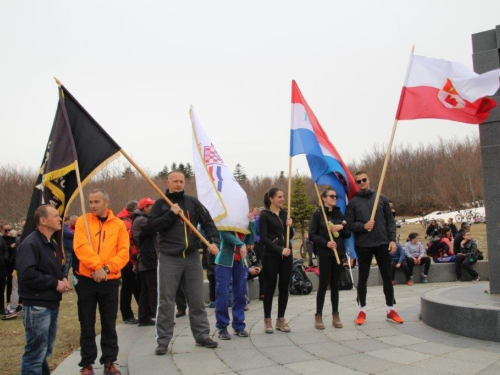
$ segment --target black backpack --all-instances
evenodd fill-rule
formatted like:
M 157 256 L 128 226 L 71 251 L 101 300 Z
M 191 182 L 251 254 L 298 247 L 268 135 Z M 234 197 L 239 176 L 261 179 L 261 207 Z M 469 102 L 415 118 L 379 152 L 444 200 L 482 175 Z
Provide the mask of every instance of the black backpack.
M 339 290 L 350 290 L 353 288 L 354 284 L 350 273 L 348 269 L 344 267 L 342 267 L 339 284 Z
M 311 293 L 313 289 L 313 286 L 305 271 L 304 260 L 302 259 L 294 259 L 292 267 L 291 279 L 290 281 L 289 288 L 290 294 L 295 295 L 306 295 Z
M 435 236 L 430 239 L 432 240 L 428 242 L 427 247 L 427 255 L 430 257 L 434 257 L 439 255 L 439 251 L 440 237 Z

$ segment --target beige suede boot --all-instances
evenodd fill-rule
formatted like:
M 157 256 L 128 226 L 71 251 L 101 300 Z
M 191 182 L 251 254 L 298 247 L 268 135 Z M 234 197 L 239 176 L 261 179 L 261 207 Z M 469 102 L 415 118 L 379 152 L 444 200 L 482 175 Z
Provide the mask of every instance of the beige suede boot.
M 336 328 L 343 328 L 343 324 L 341 323 L 339 313 L 337 312 L 332 314 L 332 325 Z
M 281 331 L 284 332 L 290 332 L 291 330 L 286 321 L 285 318 L 278 318 L 276 321 L 276 329 Z
M 272 319 L 268 318 L 267 318 L 263 321 L 265 321 L 265 328 L 264 332 L 270 334 L 272 334 L 274 331 L 272 325 Z
M 319 330 L 324 330 L 325 328 L 325 326 L 322 320 L 322 315 L 320 314 L 315 314 L 315 328 Z

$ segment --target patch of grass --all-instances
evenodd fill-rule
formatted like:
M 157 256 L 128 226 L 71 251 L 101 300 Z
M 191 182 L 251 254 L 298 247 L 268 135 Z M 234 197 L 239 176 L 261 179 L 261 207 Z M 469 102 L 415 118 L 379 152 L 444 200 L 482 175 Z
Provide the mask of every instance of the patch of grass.
M 77 303 L 77 296 L 75 290 L 74 289 L 63 295 L 59 311 L 58 328 L 54 350 L 51 357 L 49 357 L 49 365 L 52 372 L 62 361 L 79 347 L 80 331 L 80 326 L 78 318 Z M 0 375 L 10 375 L 19 373 L 21 360 L 24 350 L 25 343 L 24 330 L 21 316 L 14 319 L 5 321 L 0 320 Z M 96 327 L 96 335 L 100 333 L 100 319 L 97 312 Z M 137 317 L 137 306 L 133 299 L 132 308 Z M 117 325 L 122 322 L 121 315 L 118 310 Z

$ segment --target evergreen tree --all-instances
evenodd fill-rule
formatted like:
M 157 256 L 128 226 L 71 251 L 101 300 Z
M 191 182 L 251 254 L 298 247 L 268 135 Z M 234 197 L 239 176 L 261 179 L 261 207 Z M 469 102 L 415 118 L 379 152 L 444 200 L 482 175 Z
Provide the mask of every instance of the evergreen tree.
M 280 183 L 284 181 L 285 181 L 285 176 L 284 171 L 280 171 L 279 178 Z
M 121 178 L 123 179 L 127 179 L 135 177 L 135 173 L 134 172 L 130 166 L 128 166 L 124 171 L 122 174 Z
M 180 164 L 179 162 L 178 169 L 178 170 L 184 174 L 184 176 L 186 176 L 185 169 L 185 165 L 181 162 Z
M 168 175 L 169 171 L 168 166 L 165 164 L 162 170 L 158 173 L 157 177 L 164 179 L 166 179 Z
M 299 230 L 303 240 L 305 237 L 305 233 L 307 229 L 310 218 L 315 209 L 315 206 L 309 203 L 309 199 L 306 192 L 306 187 L 304 182 L 301 177 L 296 177 L 293 182 L 294 187 L 291 199 L 291 206 L 292 206 L 290 214 L 292 219 L 294 223 L 294 227 Z
M 190 163 L 187 163 L 185 169 L 185 176 L 188 180 L 194 177 L 194 171 Z
M 172 163 L 171 167 L 171 171 L 173 171 L 177 170 L 177 165 L 174 161 L 174 163 Z
M 233 175 L 235 178 L 239 183 L 244 182 L 247 178 L 243 167 L 238 163 L 235 168 L 233 174 Z

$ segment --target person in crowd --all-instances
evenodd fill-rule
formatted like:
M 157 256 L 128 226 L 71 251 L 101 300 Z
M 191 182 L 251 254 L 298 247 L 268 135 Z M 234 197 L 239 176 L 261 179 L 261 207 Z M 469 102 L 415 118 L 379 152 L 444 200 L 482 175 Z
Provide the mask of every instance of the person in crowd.
M 104 375 L 117 375 L 121 374 L 115 363 L 119 352 L 116 324 L 118 307 L 119 285 L 122 270 L 129 261 L 129 255 L 130 239 L 124 222 L 116 216 L 109 208 L 109 195 L 104 189 L 94 189 L 88 196 L 90 212 L 77 219 L 74 240 L 74 251 L 77 259 L 76 282 L 75 288 L 78 298 L 78 313 L 81 331 L 80 335 L 81 375 L 94 375 L 93 366 L 98 354 L 95 338 L 96 309 L 99 305 L 101 327 L 101 348 L 102 354 L 99 360 L 104 366 Z M 87 234 L 85 220 L 88 222 L 89 236 Z
M 74 230 L 76 222 L 79 216 L 73 215 L 69 217 L 66 217 L 63 226 L 63 244 L 65 255 L 65 262 L 63 271 L 66 278 L 67 278 L 72 264 L 73 255 L 74 249 L 73 251 L 73 246 Z
M 260 240 L 260 231 L 259 227 L 260 213 L 265 208 L 261 207 L 254 207 L 252 210 L 252 215 L 254 216 L 255 224 L 255 229 L 254 242 L 252 250 L 254 251 L 256 258 L 260 265 L 260 270 L 258 274 L 259 280 L 259 300 L 263 301 L 264 299 L 266 287 L 264 273 L 262 272 L 263 266 L 262 262 L 263 260 L 263 246 Z M 250 275 L 248 277 L 252 278 Z
M 480 254 L 477 246 L 477 242 L 473 239 L 471 231 L 464 232 L 464 237 L 460 244 L 460 253 L 456 254 L 455 264 L 457 281 L 461 281 L 462 272 L 462 268 L 466 270 L 471 276 L 474 282 L 480 280 L 479 274 L 471 266 L 476 263 L 478 259 Z
M 7 262 L 8 264 L 8 254 L 9 254 L 7 245 L 2 237 L 0 235 L 0 294 L 0 310 L 1 308 L 0 314 L 7 316 L 11 313 L 7 309 L 5 303 L 6 298 L 5 297 L 5 291 L 7 283 L 8 269 Z
M 129 261 L 121 271 L 122 279 L 122 285 L 120 291 L 120 310 L 124 324 L 138 324 L 138 320 L 135 317 L 131 305 L 133 296 L 138 306 L 141 289 L 141 284 L 136 271 L 137 248 L 133 240 L 132 223 L 133 225 L 131 215 L 138 207 L 138 203 L 136 200 L 132 200 L 126 203 L 126 206 L 115 216 L 123 221 L 129 235 L 130 246 L 129 253 Z
M 431 263 L 430 258 L 425 255 L 425 249 L 420 241 L 419 233 L 413 232 L 409 234 L 409 241 L 405 244 L 404 252 L 409 269 L 411 277 L 413 281 L 413 270 L 415 265 L 424 265 L 424 271 L 420 275 L 422 283 L 428 283 L 428 275 Z
M 405 252 L 401 244 L 397 243 L 397 248 L 396 252 L 392 253 L 391 256 L 392 257 L 391 270 L 392 285 L 396 285 L 395 277 L 395 273 L 397 269 L 402 269 L 404 273 L 406 278 L 406 282 L 408 286 L 413 286 L 413 279 L 410 275 L 410 272 L 405 257 Z
M 384 195 L 380 196 L 374 220 L 371 220 L 372 207 L 374 206 L 376 194 L 370 187 L 371 180 L 365 171 L 360 171 L 355 174 L 356 182 L 360 191 L 349 201 L 346 212 L 346 219 L 348 228 L 355 233 L 355 243 L 358 256 L 359 267 L 358 292 L 358 301 L 360 309 L 355 322 L 358 326 L 366 323 L 366 305 L 367 283 L 372 259 L 374 255 L 383 281 L 383 287 L 386 303 L 387 320 L 399 324 L 404 322 L 394 308 L 394 290 L 391 277 L 391 254 L 397 251 L 396 240 L 396 224 L 390 208 L 388 199 Z
M 232 284 L 232 315 L 233 317 L 232 326 L 235 336 L 247 338 L 250 334 L 246 331 L 245 316 L 247 281 L 248 270 L 247 247 L 253 243 L 253 234 L 255 231 L 255 223 L 253 215 L 249 214 L 250 220 L 250 233 L 244 233 L 237 231 L 220 231 L 220 250 L 215 259 L 215 276 L 216 284 L 215 289 L 216 313 L 216 327 L 218 331 L 218 337 L 223 340 L 228 340 L 232 338 L 227 329 L 230 322 L 228 306 L 228 301 L 230 285 Z
M 311 216 L 309 230 L 309 237 L 316 247 L 317 255 L 319 259 L 319 286 L 316 298 L 315 328 L 321 330 L 325 329 L 322 316 L 325 297 L 328 285 L 330 286 L 330 293 L 332 308 L 332 325 L 336 328 L 342 328 L 343 324 L 341 322 L 339 314 L 339 287 L 340 277 L 343 266 L 343 261 L 346 257 L 346 253 L 344 243 L 344 239 L 349 238 L 351 234 L 350 230 L 347 228 L 344 215 L 336 205 L 338 197 L 337 192 L 332 189 L 327 189 L 320 194 L 328 222 L 327 224 L 325 221 L 322 208 L 318 208 Z M 334 251 L 336 250 L 341 264 L 337 263 Z M 331 232 L 332 241 L 330 238 L 329 232 Z
M 461 224 L 461 228 L 458 232 L 454 237 L 453 244 L 453 253 L 456 254 L 460 253 L 460 245 L 464 238 L 464 234 L 465 232 L 469 232 L 471 229 L 471 223 L 469 222 L 462 222 Z
M 447 226 L 450 227 L 450 228 L 452 232 L 452 237 L 455 238 L 458 233 L 458 230 L 456 226 L 453 221 L 453 218 L 448 218 L 447 221 Z
M 11 297 L 13 286 L 13 273 L 15 268 L 16 250 L 16 237 L 11 235 L 12 225 L 8 223 L 3 223 L 0 227 L 3 239 L 6 244 L 8 249 L 7 272 L 8 272 L 7 279 L 6 293 L 7 295 L 6 299 L 7 301 L 7 311 L 12 311 L 11 306 Z
M 446 226 L 441 229 L 440 239 L 438 247 L 438 254 L 433 257 L 434 262 L 439 263 L 447 263 L 455 261 L 455 257 L 451 242 L 453 240 L 451 234 L 451 229 Z
M 149 233 L 159 232 L 160 239 L 159 276 L 159 303 L 157 311 L 156 329 L 157 347 L 155 351 L 155 355 L 165 355 L 173 335 L 174 323 L 174 301 L 179 285 L 181 285 L 187 299 L 191 329 L 197 346 L 209 348 L 216 348 L 219 344 L 210 338 L 210 328 L 204 303 L 203 294 L 203 271 L 198 252 L 201 247 L 199 239 L 178 216 L 181 210 L 186 218 L 195 226 L 199 223 L 204 231 L 210 244 L 209 251 L 214 255 L 218 254 L 219 235 L 216 227 L 208 211 L 197 198 L 188 195 L 184 193 L 185 181 L 184 174 L 180 171 L 174 170 L 168 174 L 166 182 L 167 188 L 166 195 L 174 205 L 170 206 L 162 200 L 157 200 L 150 213 L 147 224 L 147 229 Z
M 306 233 L 304 243 L 304 247 L 306 254 L 307 252 L 308 263 L 308 267 L 314 267 L 313 257 L 314 251 L 314 244 L 310 238 L 309 233 Z
M 34 218 L 36 230 L 26 237 L 19 247 L 16 262 L 16 267 L 18 275 L 19 293 L 23 298 L 23 321 L 26 343 L 21 362 L 21 375 L 36 374 L 50 374 L 47 358 L 52 354 L 56 337 L 60 302 L 63 294 L 70 290 L 70 286 L 62 271 L 62 255 L 58 245 L 53 237 L 54 233 L 61 230 L 62 221 L 57 210 L 50 205 L 43 205 L 35 209 Z
M 260 242 L 264 247 L 264 254 L 263 271 L 265 279 L 266 287 L 263 304 L 264 311 L 265 333 L 273 333 L 272 320 L 271 321 L 272 302 L 279 275 L 279 281 L 278 288 L 279 292 L 278 303 L 278 310 L 276 324 L 276 329 L 285 332 L 290 332 L 291 330 L 285 318 L 285 313 L 288 300 L 288 287 L 291 275 L 293 261 L 292 248 L 290 243 L 286 244 L 286 236 L 287 226 L 292 227 L 292 220 L 287 218 L 287 212 L 283 209 L 284 199 L 284 192 L 278 188 L 273 187 L 264 195 L 264 202 L 266 209 L 261 212 L 259 223 Z M 290 229 L 290 238 L 294 235 Z
M 138 274 L 141 284 L 138 308 L 138 326 L 148 326 L 155 325 L 157 306 L 157 271 L 159 246 L 156 232 L 147 232 L 147 219 L 155 201 L 147 197 L 143 197 L 138 204 L 138 208 L 130 215 L 133 222 L 133 235 L 134 243 L 138 250 L 139 256 L 137 263 Z
M 439 236 L 440 232 L 439 227 L 436 220 L 432 219 L 429 224 L 426 230 L 426 238 L 430 237 L 431 238 L 437 236 Z
M 395 210 L 393 201 L 389 200 L 389 204 L 391 209 L 391 212 L 395 220 L 396 216 L 396 210 Z
M 18 281 L 17 272 L 15 268 L 13 272 L 12 286 L 12 290 L 10 298 L 11 304 L 10 302 L 10 307 L 13 312 L 9 314 L 2 318 L 6 320 L 12 319 L 18 316 L 22 311 L 22 297 L 19 296 L 18 289 Z M 19 225 L 20 229 L 17 233 L 16 242 L 16 247 L 18 250 L 21 243 L 22 235 L 26 221 L 26 218 L 20 218 Z M 11 263 L 15 265 L 16 261 L 17 251 L 14 254 L 14 258 Z

